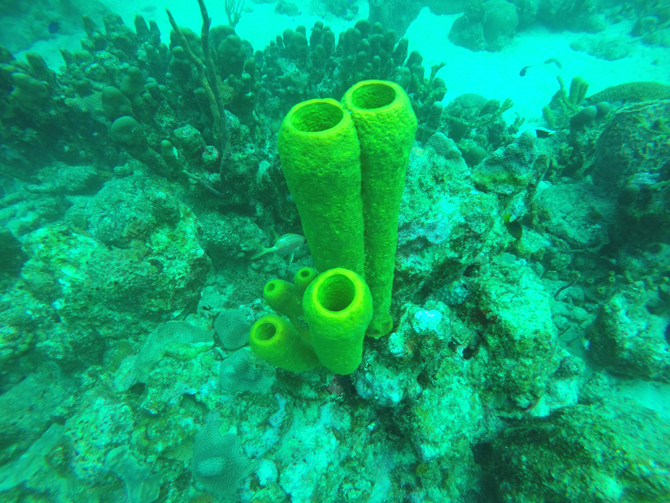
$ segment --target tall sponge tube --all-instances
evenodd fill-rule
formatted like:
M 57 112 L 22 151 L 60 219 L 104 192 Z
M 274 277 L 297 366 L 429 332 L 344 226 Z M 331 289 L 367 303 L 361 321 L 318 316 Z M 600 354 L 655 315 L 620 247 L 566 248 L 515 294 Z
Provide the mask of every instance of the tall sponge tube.
M 372 318 L 372 298 L 368 287 L 363 279 L 355 272 L 342 268 L 333 268 L 322 273 L 307 286 L 303 299 L 304 318 L 309 327 L 313 348 L 321 363 L 334 373 L 344 375 L 352 373 L 360 365 L 362 358 L 363 342 L 366 330 Z
M 374 314 L 367 333 L 370 337 L 380 337 L 390 332 L 392 328 L 390 309 L 398 233 L 399 211 L 404 185 L 404 181 L 417 126 L 417 121 L 408 97 L 403 89 L 393 82 L 373 80 L 356 83 L 344 94 L 343 101 L 344 107 L 350 112 L 357 131 L 361 153 L 363 215 L 365 232 L 365 279 L 370 288 L 374 305 Z
M 358 138 L 349 113 L 337 101 L 330 99 L 317 99 L 299 103 L 292 108 L 283 121 L 279 132 L 278 145 L 282 168 L 291 194 L 298 208 L 304 233 L 310 248 L 317 270 L 324 271 L 336 267 L 345 267 L 363 276 L 364 270 L 364 245 L 361 188 L 360 153 Z

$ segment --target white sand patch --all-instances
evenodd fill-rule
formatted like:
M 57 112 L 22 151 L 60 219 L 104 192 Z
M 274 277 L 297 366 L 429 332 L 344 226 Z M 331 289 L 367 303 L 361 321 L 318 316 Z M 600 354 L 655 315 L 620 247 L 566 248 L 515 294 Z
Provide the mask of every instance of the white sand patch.
M 584 36 L 584 33 L 553 32 L 537 23 L 519 32 L 502 52 L 475 52 L 456 46 L 449 41 L 448 34 L 454 21 L 461 15 L 439 16 L 434 15 L 425 7 L 410 27 L 406 36 L 410 41 L 410 50 L 418 50 L 424 58 L 424 65 L 428 73 L 432 65 L 444 61 L 448 65 L 437 74 L 445 80 L 448 90 L 445 103 L 464 93 L 477 93 L 489 98 L 503 99 L 510 97 L 515 104 L 505 117 L 512 120 L 517 112 L 529 122 L 542 124 L 541 108 L 548 103 L 559 87 L 556 77 L 561 75 L 567 87 L 574 76 L 582 76 L 589 84 L 589 95 L 613 85 L 635 81 L 655 81 L 670 84 L 670 53 L 669 49 L 647 47 L 629 36 L 630 24 L 626 23 L 610 26 L 605 35 L 612 38 L 617 38 L 631 44 L 631 55 L 618 61 L 606 61 L 571 49 L 569 43 Z M 561 61 L 562 69 L 558 69 L 555 64 L 543 64 L 550 57 Z M 520 76 L 521 68 L 531 64 L 524 77 Z
M 616 384 L 614 388 L 617 396 L 627 398 L 636 401 L 641 405 L 657 412 L 663 419 L 670 420 L 670 385 L 658 382 L 648 382 L 638 379 L 626 380 L 620 379 Z

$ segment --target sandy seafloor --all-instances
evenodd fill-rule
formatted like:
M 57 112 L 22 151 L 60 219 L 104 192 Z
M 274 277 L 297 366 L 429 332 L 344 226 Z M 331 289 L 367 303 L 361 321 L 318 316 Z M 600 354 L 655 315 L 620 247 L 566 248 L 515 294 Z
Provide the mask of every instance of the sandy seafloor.
M 611 26 L 599 36 L 620 39 L 631 47 L 631 55 L 616 61 L 606 61 L 571 49 L 569 44 L 587 33 L 553 32 L 537 23 L 519 32 L 502 52 L 475 52 L 456 46 L 449 41 L 448 34 L 454 20 L 461 15 L 436 16 L 426 6 L 406 32 L 410 50 L 417 50 L 422 54 L 427 71 L 436 63 L 445 62 L 446 66 L 437 74 L 446 81 L 448 90 L 445 103 L 464 93 L 478 93 L 488 98 L 513 99 L 514 107 L 507 112 L 506 119 L 513 120 L 517 113 L 526 119 L 525 128 L 543 124 L 541 109 L 558 89 L 556 76 L 560 74 L 567 86 L 573 77 L 580 76 L 589 83 L 589 95 L 610 86 L 633 81 L 654 81 L 670 84 L 670 49 L 646 46 L 628 35 L 632 26 L 627 21 Z M 243 14 L 236 28 L 237 34 L 251 42 L 255 50 L 262 49 L 285 29 L 303 25 L 309 30 L 317 20 L 321 20 L 337 34 L 368 16 L 368 3 L 364 0 L 357 0 L 360 9 L 355 19 L 350 22 L 326 13 L 318 0 L 295 0 L 302 12 L 298 17 L 274 14 L 275 3 L 259 4 L 246 0 Z M 164 9 L 169 8 L 180 26 L 187 26 L 199 33 L 202 24 L 197 0 L 167 0 L 159 4 L 145 0 L 132 0 L 121 2 L 102 0 L 112 10 L 120 14 L 126 24 L 132 27 L 134 16 L 138 13 L 157 22 L 164 42 L 169 42 L 169 24 Z M 63 64 L 58 48 L 79 49 L 79 40 L 85 35 L 83 31 L 76 34 L 58 36 L 52 40 L 36 42 L 29 50 L 41 53 L 54 70 Z M 207 5 L 213 25 L 227 23 L 224 0 L 209 1 Z M 562 69 L 553 64 L 543 64 L 549 57 L 561 61 Z M 521 68 L 532 64 L 523 78 L 519 75 Z
M 630 55 L 617 61 L 607 61 L 570 49 L 571 42 L 588 35 L 584 33 L 553 32 L 537 23 L 519 32 L 502 52 L 475 52 L 456 46 L 449 41 L 448 34 L 452 24 L 461 14 L 442 16 L 433 15 L 428 8 L 424 8 L 405 34 L 409 41 L 409 51 L 417 50 L 422 54 L 427 72 L 433 64 L 445 62 L 446 66 L 437 74 L 446 81 L 448 90 L 445 104 L 464 93 L 478 93 L 488 98 L 513 99 L 514 107 L 505 114 L 510 123 L 518 114 L 527 119 L 522 129 L 545 125 L 540 112 L 558 89 L 557 75 L 561 75 L 567 86 L 573 77 L 580 76 L 589 83 L 589 95 L 598 92 L 610 86 L 633 81 L 653 81 L 670 84 L 670 48 L 646 47 L 640 40 L 629 36 L 631 25 L 627 22 L 612 25 L 600 35 L 609 39 L 618 38 L 631 46 Z M 364 0 L 357 0 L 360 9 L 355 19 L 349 21 L 324 13 L 319 0 L 293 1 L 303 10 L 298 17 L 274 14 L 275 3 L 256 4 L 251 0 L 246 0 L 245 10 L 236 28 L 237 34 L 251 42 L 255 50 L 261 50 L 286 28 L 304 25 L 309 32 L 316 21 L 320 20 L 337 34 L 368 16 L 368 3 Z M 202 22 L 197 0 L 169 0 L 159 5 L 147 0 L 132 0 L 121 2 L 101 0 L 113 11 L 119 14 L 128 26 L 133 27 L 134 16 L 138 13 L 157 22 L 164 42 L 168 43 L 170 27 L 164 9 L 169 8 L 180 26 L 187 26 L 199 33 Z M 612 381 L 618 395 L 636 400 L 670 421 L 670 385 L 633 380 Z M 59 49 L 80 50 L 79 40 L 86 35 L 82 29 L 79 33 L 59 34 L 54 38 L 37 42 L 28 50 L 40 53 L 53 70 L 63 64 Z M 213 25 L 227 23 L 224 0 L 206 1 Z M 560 60 L 562 68 L 543 63 L 550 58 Z M 519 75 L 521 68 L 531 65 L 524 77 Z M 102 26 L 102 20 L 94 15 L 93 19 Z M 22 52 L 16 52 L 15 57 L 23 59 Z

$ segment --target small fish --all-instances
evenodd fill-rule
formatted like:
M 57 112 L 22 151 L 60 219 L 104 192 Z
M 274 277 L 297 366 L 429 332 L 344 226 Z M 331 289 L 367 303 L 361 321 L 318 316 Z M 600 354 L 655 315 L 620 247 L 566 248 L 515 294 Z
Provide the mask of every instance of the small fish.
M 260 251 L 251 257 L 252 260 L 260 257 L 268 253 L 273 253 L 281 257 L 289 256 L 289 264 L 293 262 L 294 254 L 304 246 L 306 241 L 303 236 L 296 234 L 286 234 L 280 237 L 279 237 L 273 229 L 275 240 L 274 246 L 270 248 L 266 248 L 256 242 L 253 243 Z
M 562 65 L 559 60 L 558 60 L 554 58 L 549 58 L 551 59 L 548 59 L 543 63 L 548 64 L 554 63 L 559 69 L 562 69 Z
M 54 34 L 58 32 L 61 26 L 61 25 L 58 21 L 53 21 L 48 24 L 48 30 L 50 34 Z
M 556 132 L 546 129 L 542 128 L 538 128 L 536 129 L 535 130 L 537 139 L 538 138 L 547 138 L 553 135 Z
M 527 69 L 531 67 L 533 65 L 529 65 L 522 68 L 519 75 L 523 77 L 524 76 L 526 75 Z
M 511 221 L 511 214 L 504 214 L 504 223 L 506 228 L 510 235 L 512 235 L 515 239 L 520 240 L 522 237 L 523 229 L 518 219 Z

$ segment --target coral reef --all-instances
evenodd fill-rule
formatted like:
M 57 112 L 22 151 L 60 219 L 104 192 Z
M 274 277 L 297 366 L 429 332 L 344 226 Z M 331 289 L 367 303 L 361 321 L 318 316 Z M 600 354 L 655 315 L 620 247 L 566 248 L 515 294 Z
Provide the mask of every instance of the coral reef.
M 437 13 L 459 14 L 450 38 L 473 50 L 506 51 L 516 33 L 537 21 L 555 29 L 596 32 L 610 22 L 633 32 L 633 44 L 663 45 L 670 16 L 659 2 L 611 3 L 601 11 L 594 2 L 565 0 L 370 1 L 371 16 L 337 34 L 321 20 L 308 27 L 299 19 L 265 46 L 255 48 L 239 34 L 251 8 L 275 10 L 288 25 L 303 6 L 281 1 L 272 6 L 226 3 L 230 25 L 213 25 L 203 1 L 197 1 L 203 25 L 187 27 L 170 12 L 170 33 L 161 34 L 157 23 L 138 15 L 128 25 L 113 12 L 86 11 L 74 0 L 57 20 L 69 35 L 83 13 L 81 49 L 61 51 L 64 65 L 55 72 L 37 52 L 11 54 L 47 33 L 54 5 L 41 1 L 0 3 L 0 83 L 0 500 L 7 501 L 186 503 L 221 501 L 244 503 L 385 502 L 592 501 L 669 502 L 668 443 L 670 284 L 670 143 L 668 85 L 633 81 L 588 96 L 589 83 L 579 76 L 563 83 L 540 112 L 550 130 L 516 115 L 510 98 L 466 93 L 444 102 L 446 86 L 439 63 L 428 70 L 402 34 L 425 5 Z M 291 262 L 272 252 L 252 261 L 258 243 L 268 243 L 270 234 L 307 236 Z M 607 39 L 589 35 L 575 44 L 603 57 L 619 56 Z M 348 19 L 362 3 L 325 0 L 314 7 Z M 282 121 L 294 106 L 305 137 L 287 133 Z M 405 114 L 370 123 L 360 116 L 385 114 L 400 97 Z M 375 309 L 380 310 L 380 329 L 365 334 Z M 5 29 L 7 19 L 22 19 L 24 33 Z M 323 144 L 313 134 L 343 125 Z M 375 294 L 375 282 L 384 283 L 385 295 Z
M 484 50 L 491 51 L 500 51 L 507 45 L 514 35 L 519 22 L 519 18 L 515 5 L 505 0 L 491 0 L 486 2 L 475 0 L 470 0 L 467 4 L 464 15 L 455 21 L 449 33 L 449 39 L 455 44 L 476 51 Z
M 516 428 L 509 429 L 501 440 L 480 452 L 481 459 L 488 467 L 488 472 L 502 488 L 502 497 L 509 501 L 522 497 L 529 501 L 542 501 L 547 498 L 563 498 L 567 500 L 577 500 L 595 495 L 611 500 L 622 499 L 633 502 L 658 501 L 666 496 L 669 488 L 666 482 L 656 485 L 647 484 L 644 479 L 658 470 L 665 470 L 669 462 L 667 455 L 656 443 L 656 436 L 668 428 L 658 416 L 634 403 L 614 401 L 568 407 L 550 421 L 532 420 Z M 515 477 L 516 470 L 524 470 L 526 476 L 522 478 Z M 629 470 L 625 468 L 632 465 L 639 469 Z M 617 475 L 623 471 L 627 474 L 623 477 Z

